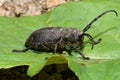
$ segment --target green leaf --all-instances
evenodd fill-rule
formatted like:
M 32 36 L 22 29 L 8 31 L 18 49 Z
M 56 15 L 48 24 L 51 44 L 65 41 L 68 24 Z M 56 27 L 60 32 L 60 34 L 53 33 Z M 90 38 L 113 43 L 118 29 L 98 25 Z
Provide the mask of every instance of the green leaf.
M 80 80 L 119 80 L 120 78 L 120 67 L 119 69 L 120 63 L 120 59 L 108 60 L 103 60 L 99 59 L 101 60 L 96 59 L 92 59 L 88 61 L 82 60 L 76 60 L 76 58 L 69 58 L 68 56 L 68 65 L 73 72 L 75 72 L 75 73 L 78 77 Z
M 80 80 L 119 80 L 120 78 L 120 67 L 119 69 L 120 63 L 120 27 L 119 29 L 120 23 L 119 24 L 120 18 L 120 16 L 116 17 L 114 13 L 109 13 L 104 16 L 92 25 L 92 27 L 86 32 L 93 36 L 96 41 L 99 38 L 103 39 L 102 40 L 100 44 L 95 45 L 94 49 L 92 51 L 91 48 L 91 44 L 87 43 L 84 48 L 83 53 L 91 58 L 91 60 L 85 61 L 87 60 L 82 60 L 78 57 L 81 57 L 75 54 L 77 54 L 76 52 L 72 57 L 65 55 L 53 55 L 48 53 L 40 52 L 37 54 L 31 50 L 27 52 L 23 53 L 12 53 L 13 48 L 14 49 L 21 49 L 25 48 L 24 45 L 25 41 L 30 34 L 35 30 L 45 27 L 51 26 L 60 27 L 58 26 L 65 27 L 72 27 L 81 30 L 94 18 L 101 13 L 107 10 L 115 9 L 119 14 L 120 12 L 120 7 L 119 5 L 120 1 L 118 0 L 115 1 L 111 0 L 112 1 L 104 0 L 100 1 L 96 0 L 92 0 L 90 1 L 72 2 L 65 4 L 64 4 L 50 12 L 46 14 L 39 16 L 28 17 L 14 18 L 0 17 L 0 35 L 1 33 L 0 40 L 0 68 L 10 68 L 16 66 L 24 65 L 28 65 L 29 66 L 28 73 L 29 76 L 33 76 L 39 72 L 45 65 L 53 64 L 57 64 L 68 63 L 69 68 L 76 74 Z M 87 40 L 89 39 L 85 38 L 85 42 L 89 41 Z

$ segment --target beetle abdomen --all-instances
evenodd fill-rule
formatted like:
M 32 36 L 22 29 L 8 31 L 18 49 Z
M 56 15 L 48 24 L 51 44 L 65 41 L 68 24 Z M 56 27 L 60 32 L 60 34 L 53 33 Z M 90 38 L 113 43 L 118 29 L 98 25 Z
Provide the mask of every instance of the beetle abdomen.
M 31 49 L 41 51 L 50 51 L 54 49 L 55 45 L 60 38 L 61 37 L 60 33 L 61 35 L 61 30 L 60 32 L 59 28 L 54 28 L 56 29 L 52 28 L 43 28 L 45 29 L 40 29 L 36 31 L 35 31 L 30 35 L 25 44 L 26 47 L 31 47 Z

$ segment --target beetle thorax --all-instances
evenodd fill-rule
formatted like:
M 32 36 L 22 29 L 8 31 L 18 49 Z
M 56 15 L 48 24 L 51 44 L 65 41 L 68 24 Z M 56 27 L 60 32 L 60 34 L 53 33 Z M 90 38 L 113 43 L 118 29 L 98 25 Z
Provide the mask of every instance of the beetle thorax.
M 76 30 L 77 29 L 69 28 L 69 29 L 63 29 L 62 35 L 63 34 L 62 36 L 66 39 L 69 40 L 70 42 L 75 42 L 75 43 L 79 41 L 79 36 L 83 34 L 83 31 Z M 63 33 L 64 33 L 64 34 Z

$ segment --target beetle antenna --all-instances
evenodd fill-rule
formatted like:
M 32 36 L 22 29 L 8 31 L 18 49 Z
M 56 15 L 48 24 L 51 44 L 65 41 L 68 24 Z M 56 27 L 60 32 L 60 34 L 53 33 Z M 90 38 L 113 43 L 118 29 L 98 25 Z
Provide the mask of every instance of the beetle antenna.
M 110 10 L 106 11 L 99 15 L 95 18 L 88 24 L 86 26 L 83 30 L 83 32 L 86 32 L 91 26 L 91 25 L 101 17 L 107 13 L 112 12 L 113 12 L 117 15 L 115 16 L 118 16 L 118 13 L 114 10 Z

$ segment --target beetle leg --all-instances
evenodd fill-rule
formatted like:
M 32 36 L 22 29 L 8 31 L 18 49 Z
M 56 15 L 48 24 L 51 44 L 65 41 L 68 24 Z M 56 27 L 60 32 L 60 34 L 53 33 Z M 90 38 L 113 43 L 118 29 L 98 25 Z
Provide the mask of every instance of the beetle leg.
M 54 51 L 54 55 L 56 53 L 58 44 L 57 42 L 55 45 Z
M 84 49 L 84 45 L 80 46 L 79 50 L 80 50 Z
M 29 50 L 31 48 L 27 47 L 29 48 L 26 48 L 22 50 L 12 50 L 12 52 L 25 52 Z
M 71 54 L 72 52 L 72 50 L 67 50 L 68 54 L 71 56 L 73 55 Z
M 83 59 L 87 60 L 91 59 L 89 57 L 85 57 L 85 55 L 78 50 L 78 49 L 73 46 L 70 46 L 70 48 L 74 49 L 76 51 L 80 54 Z
M 101 39 L 100 37 L 97 41 L 94 41 L 93 37 L 91 35 L 84 33 L 83 35 L 87 36 L 92 43 L 92 45 L 91 49 L 93 49 L 95 44 L 96 44 L 100 43 Z
M 57 42 L 56 42 L 54 50 L 54 55 L 56 53 L 58 45 L 62 40 L 62 38 L 61 36 Z
M 67 51 L 70 56 L 72 56 L 72 54 L 71 54 L 73 50 L 72 46 L 71 48 L 69 44 L 71 43 L 67 44 L 66 47 L 67 49 L 64 49 Z M 68 48 L 69 48 L 70 49 L 68 49 Z

